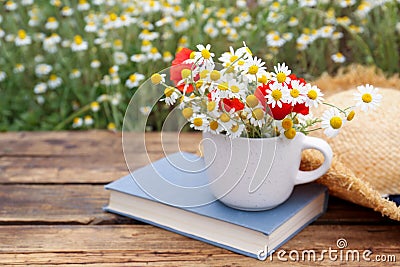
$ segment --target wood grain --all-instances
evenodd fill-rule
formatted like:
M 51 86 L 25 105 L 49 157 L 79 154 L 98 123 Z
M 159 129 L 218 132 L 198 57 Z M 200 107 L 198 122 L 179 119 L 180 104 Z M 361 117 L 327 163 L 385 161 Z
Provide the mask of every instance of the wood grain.
M 33 224 L 37 223 L 46 224 L 96 224 L 129 223 L 138 223 L 133 220 L 128 219 L 124 217 L 103 212 L 102 207 L 108 203 L 109 192 L 106 191 L 102 185 L 0 185 L 0 203 L 2 203 L 0 211 L 0 224 Z M 399 223 L 383 218 L 377 213 L 369 209 L 363 208 L 347 202 L 333 198 L 329 203 L 328 210 L 316 223 L 319 224 L 390 224 Z
M 268 259 L 264 262 L 233 253 L 217 247 L 181 236 L 177 234 L 147 225 L 108 225 L 104 226 L 0 226 L 0 239 L 3 245 L 0 250 L 0 264 L 17 264 L 21 265 L 38 264 L 58 265 L 67 263 L 101 265 L 113 264 L 117 265 L 126 264 L 130 266 L 142 266 L 146 265 L 157 266 L 263 266 L 281 266 L 283 262 L 278 260 L 276 254 L 272 261 Z M 399 260 L 400 235 L 399 226 L 330 226 L 312 225 L 302 231 L 281 248 L 288 253 L 292 250 L 304 251 L 312 249 L 319 253 L 324 249 L 337 249 L 336 242 L 338 238 L 345 238 L 348 245 L 346 249 L 362 251 L 368 249 L 372 250 L 371 260 L 375 255 L 386 254 L 395 255 Z M 331 261 L 327 255 L 323 261 L 316 263 L 332 266 L 336 266 L 345 264 L 351 266 L 373 266 L 375 262 Z M 286 256 L 291 266 L 307 266 L 313 263 L 308 261 L 292 261 Z M 390 266 L 397 266 L 394 262 L 384 264 Z M 382 238 L 382 234 L 386 234 L 387 238 Z

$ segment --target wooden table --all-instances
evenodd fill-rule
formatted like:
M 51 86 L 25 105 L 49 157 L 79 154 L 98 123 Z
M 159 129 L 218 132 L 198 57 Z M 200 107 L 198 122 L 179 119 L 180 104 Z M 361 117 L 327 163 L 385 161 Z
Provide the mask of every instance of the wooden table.
M 78 265 L 86 264 L 92 266 L 258 266 L 280 266 L 283 262 L 275 258 L 264 262 L 243 256 L 148 225 L 129 219 L 102 211 L 102 206 L 107 203 L 109 193 L 102 188 L 105 184 L 127 174 L 127 170 L 121 148 L 121 134 L 102 131 L 90 131 L 88 132 L 64 132 L 4 133 L 0 134 L 0 265 L 60 265 L 71 263 Z M 371 260 L 377 255 L 395 255 L 397 262 L 386 262 L 385 265 L 398 266 L 400 261 L 400 224 L 382 217 L 371 210 L 331 197 L 327 213 L 314 223 L 302 231 L 281 248 L 288 252 L 295 250 L 301 251 L 314 249 L 319 252 L 330 247 L 336 249 L 336 241 L 340 238 L 346 238 L 349 249 L 362 251 L 368 249 L 372 251 Z M 196 152 L 199 134 L 182 134 L 181 139 L 181 147 L 188 152 Z M 317 262 L 289 260 L 290 265 L 305 266 L 317 264 L 322 265 L 345 265 L 344 261 L 332 261 L 326 256 L 323 261 Z M 158 145 L 159 135 L 153 132 L 148 140 L 151 144 L 149 152 L 154 159 L 163 157 Z M 367 265 L 380 265 L 377 261 L 364 262 L 361 258 L 361 262 L 350 261 L 346 263 L 354 266 Z M 138 167 L 145 164 L 138 155 Z

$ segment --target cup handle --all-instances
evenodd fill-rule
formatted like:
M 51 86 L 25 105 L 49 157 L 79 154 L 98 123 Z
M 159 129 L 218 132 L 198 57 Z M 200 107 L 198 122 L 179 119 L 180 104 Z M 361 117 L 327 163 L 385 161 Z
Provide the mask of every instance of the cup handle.
M 328 143 L 320 138 L 305 136 L 303 144 L 302 150 L 309 149 L 317 149 L 322 153 L 324 157 L 324 161 L 322 165 L 316 169 L 311 171 L 303 171 L 299 170 L 298 174 L 295 180 L 295 185 L 302 184 L 312 182 L 323 175 L 327 172 L 331 165 L 333 154 L 332 150 Z

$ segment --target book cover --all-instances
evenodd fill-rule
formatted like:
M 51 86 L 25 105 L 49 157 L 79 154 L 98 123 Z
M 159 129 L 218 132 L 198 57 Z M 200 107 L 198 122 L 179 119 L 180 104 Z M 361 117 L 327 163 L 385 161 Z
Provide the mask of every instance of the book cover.
M 105 186 L 106 189 L 111 191 L 110 203 L 103 209 L 107 211 L 130 217 L 172 231 L 246 255 L 257 258 L 259 251 L 267 247 L 269 252 L 275 250 L 294 235 L 320 216 L 326 209 L 328 195 L 326 187 L 315 183 L 296 186 L 290 198 L 279 206 L 271 210 L 254 212 L 237 210 L 226 206 L 214 198 L 207 186 L 208 180 L 202 159 L 194 154 L 178 152 L 139 169 Z M 167 188 L 172 186 L 179 187 L 178 191 L 173 192 Z M 182 220 L 188 222 L 183 224 Z M 183 169 L 183 164 L 187 165 Z

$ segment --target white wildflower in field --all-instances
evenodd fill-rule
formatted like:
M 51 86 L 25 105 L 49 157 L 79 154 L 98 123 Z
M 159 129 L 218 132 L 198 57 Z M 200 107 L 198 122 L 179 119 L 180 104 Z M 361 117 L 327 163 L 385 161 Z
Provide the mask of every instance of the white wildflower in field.
M 65 17 L 69 17 L 73 15 L 74 11 L 73 9 L 68 6 L 64 6 L 61 10 L 61 15 Z
M 62 82 L 62 79 L 56 75 L 55 74 L 51 74 L 47 83 L 49 88 L 52 89 L 54 89 L 60 86 L 61 86 Z
M 0 71 L 0 82 L 4 81 L 6 79 L 7 75 L 4 71 Z
M 37 94 L 42 94 L 46 92 L 47 90 L 47 84 L 42 82 L 43 83 L 37 83 L 39 84 L 35 85 L 34 89 L 34 93 Z
M 46 25 L 45 23 L 45 28 L 48 30 L 56 30 L 59 26 L 59 22 L 57 21 L 55 17 L 49 17 L 47 20 Z
M 332 55 L 331 54 L 331 59 L 336 63 L 344 63 L 346 60 L 346 58 L 342 53 L 338 52 L 336 53 Z
M 128 57 L 125 52 L 116 51 L 118 52 L 114 52 L 113 56 L 114 62 L 117 65 L 123 65 L 127 63 L 128 61 Z
M 14 40 L 16 46 L 23 46 L 30 45 L 32 42 L 31 37 L 24 31 L 26 30 L 19 30 L 17 35 Z
M 79 35 L 75 35 L 74 37 L 74 41 L 71 43 L 71 47 L 72 51 L 76 52 L 77 51 L 84 51 L 88 49 L 88 43 L 82 39 L 83 38 Z
M 95 59 L 96 60 L 92 60 L 90 64 L 90 67 L 94 69 L 96 69 L 100 67 L 101 66 L 101 62 L 99 60 Z
M 23 64 L 19 63 L 17 63 L 14 68 L 13 70 L 13 74 L 14 73 L 16 74 L 21 73 L 25 71 L 25 66 Z
M 47 64 L 37 64 L 35 68 L 35 73 L 37 77 L 40 77 L 48 75 L 53 69 L 53 67 L 51 65 Z

